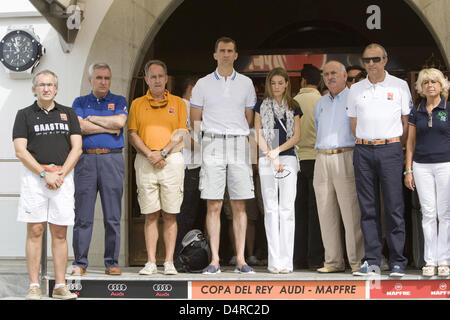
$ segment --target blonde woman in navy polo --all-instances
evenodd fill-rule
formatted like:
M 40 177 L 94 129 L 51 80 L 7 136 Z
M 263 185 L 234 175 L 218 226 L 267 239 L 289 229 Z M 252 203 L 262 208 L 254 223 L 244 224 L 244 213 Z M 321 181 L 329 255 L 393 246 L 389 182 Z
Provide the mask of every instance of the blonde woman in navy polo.
M 433 68 L 421 70 L 416 83 L 416 89 L 420 96 L 424 98 L 418 106 L 412 109 L 408 120 L 409 126 L 406 155 L 406 165 L 404 183 L 411 190 L 417 189 L 422 211 L 422 224 L 424 235 L 424 257 L 426 264 L 423 268 L 423 276 L 434 276 L 436 272 L 440 276 L 449 276 L 450 250 L 450 125 L 449 117 L 450 107 L 447 103 L 449 84 L 442 72 Z

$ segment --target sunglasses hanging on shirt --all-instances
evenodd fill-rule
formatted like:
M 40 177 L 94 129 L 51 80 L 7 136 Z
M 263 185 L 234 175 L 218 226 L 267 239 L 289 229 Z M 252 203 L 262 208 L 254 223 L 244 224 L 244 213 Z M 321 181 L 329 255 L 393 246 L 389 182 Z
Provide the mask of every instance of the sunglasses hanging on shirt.
M 164 103 L 166 104 L 158 105 L 152 105 L 150 102 L 150 106 L 154 109 L 163 108 L 167 106 L 168 102 Z

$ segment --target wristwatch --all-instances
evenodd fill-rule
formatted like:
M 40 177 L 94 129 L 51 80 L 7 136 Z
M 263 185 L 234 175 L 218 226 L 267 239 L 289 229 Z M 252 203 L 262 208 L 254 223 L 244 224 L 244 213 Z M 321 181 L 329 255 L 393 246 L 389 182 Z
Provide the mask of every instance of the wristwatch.
M 168 157 L 166 156 L 168 155 L 166 150 L 164 149 L 163 148 L 160 152 L 162 157 L 164 158 Z
M 44 170 L 40 172 L 40 178 L 44 179 L 47 174 L 48 173 Z

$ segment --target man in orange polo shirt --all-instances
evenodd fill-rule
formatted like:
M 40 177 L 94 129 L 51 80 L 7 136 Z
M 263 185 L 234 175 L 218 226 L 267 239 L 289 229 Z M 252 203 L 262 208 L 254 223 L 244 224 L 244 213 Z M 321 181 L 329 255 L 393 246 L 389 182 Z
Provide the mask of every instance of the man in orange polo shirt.
M 164 222 L 163 230 L 166 255 L 164 265 L 164 274 L 178 274 L 173 264 L 173 257 L 177 233 L 176 213 L 179 213 L 183 198 L 184 162 L 179 145 L 182 140 L 171 138 L 181 129 L 187 131 L 187 111 L 185 103 L 181 98 L 170 94 L 166 89 L 168 78 L 166 65 L 160 60 L 151 60 L 145 66 L 145 80 L 149 87 L 146 95 L 135 99 L 132 103 L 129 115 L 128 126 L 129 140 L 137 151 L 135 162 L 136 178 L 139 205 L 142 213 L 145 217 L 145 237 L 148 261 L 139 274 L 148 275 L 157 274 L 156 257 L 156 252 L 158 236 L 158 220 L 161 214 Z

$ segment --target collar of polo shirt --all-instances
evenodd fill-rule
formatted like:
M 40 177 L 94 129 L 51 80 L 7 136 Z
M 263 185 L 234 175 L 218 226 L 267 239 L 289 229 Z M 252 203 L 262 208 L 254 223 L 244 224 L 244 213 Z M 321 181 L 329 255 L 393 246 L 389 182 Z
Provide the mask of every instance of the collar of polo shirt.
M 111 96 L 111 91 L 108 91 L 108 92 L 104 97 L 100 98 L 98 98 L 94 95 L 92 89 L 91 92 L 89 96 L 89 100 L 90 99 L 94 101 L 101 100 L 110 100 Z
M 157 102 L 151 94 L 150 90 L 148 88 L 146 95 L 146 97 L 149 101 L 151 105 L 151 106 L 158 107 L 163 107 L 167 105 L 168 103 L 168 95 L 169 91 L 166 89 L 164 92 L 164 96 L 163 100 Z
M 217 80 L 225 79 L 225 77 L 221 76 L 218 71 L 218 70 L 217 68 L 214 72 L 214 75 Z M 237 76 L 237 72 L 233 69 L 233 71 L 231 75 L 232 76 L 230 76 L 226 78 L 231 78 L 231 80 L 235 80 L 236 76 Z
M 389 80 L 390 74 L 385 69 L 385 77 L 383 81 L 382 82 L 378 82 L 374 84 L 369 80 L 369 77 L 368 77 L 362 81 L 365 81 L 366 87 L 367 88 L 369 88 L 377 85 L 381 86 L 386 87 L 389 85 Z

